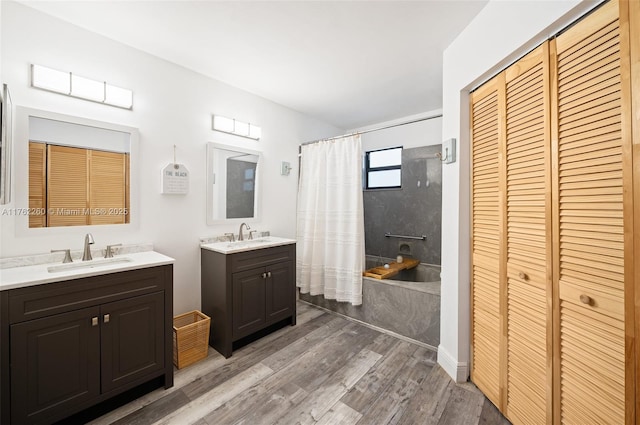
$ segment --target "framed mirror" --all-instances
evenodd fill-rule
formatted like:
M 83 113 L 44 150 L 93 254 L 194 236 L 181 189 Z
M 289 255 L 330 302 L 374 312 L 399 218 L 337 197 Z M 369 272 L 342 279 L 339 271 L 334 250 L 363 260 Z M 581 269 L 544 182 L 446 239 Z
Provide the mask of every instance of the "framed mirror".
M 217 224 L 230 222 L 255 221 L 259 219 L 260 201 L 260 165 L 261 153 L 241 148 L 214 143 L 207 143 L 207 189 L 206 202 L 207 224 Z
M 11 180 L 12 172 L 12 136 L 13 108 L 8 86 L 4 83 L 0 99 L 0 204 L 8 204 L 11 200 L 11 192 L 12 184 Z
M 120 125 L 27 108 L 16 107 L 15 123 L 16 171 L 16 207 L 25 213 L 16 214 L 16 229 L 41 230 L 74 226 L 114 225 L 121 226 L 129 225 L 136 210 L 134 181 L 131 170 L 132 155 L 138 140 L 138 129 Z

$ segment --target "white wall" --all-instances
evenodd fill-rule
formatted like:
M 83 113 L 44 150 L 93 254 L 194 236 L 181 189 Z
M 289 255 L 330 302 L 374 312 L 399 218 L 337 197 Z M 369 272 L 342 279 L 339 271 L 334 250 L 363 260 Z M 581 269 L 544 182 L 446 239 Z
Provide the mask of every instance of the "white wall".
M 589 9 L 597 2 L 573 0 L 557 1 L 508 1 L 492 0 L 443 53 L 443 112 L 442 133 L 443 139 L 456 138 L 458 142 L 458 161 L 452 164 L 443 165 L 443 189 L 441 327 L 441 340 L 438 352 L 438 361 L 451 377 L 459 381 L 467 380 L 469 370 L 469 284 L 469 103 L 468 94 L 471 89 L 548 38 Z
M 394 125 L 428 117 L 432 119 L 368 133 L 362 135 L 362 141 L 363 151 L 367 151 L 397 146 L 402 146 L 407 149 L 410 148 L 434 145 L 442 143 L 442 125 L 441 110 L 435 110 L 390 121 L 383 122 L 353 130 L 350 132 L 361 131 Z
M 77 147 L 124 153 L 130 152 L 131 134 L 124 132 L 90 126 L 32 116 L 29 116 L 29 140 L 58 145 Z
M 207 226 L 205 219 L 205 163 L 207 142 L 218 142 L 263 152 L 263 177 L 262 220 L 252 227 L 286 237 L 295 237 L 296 169 L 288 176 L 280 176 L 280 161 L 287 161 L 297 168 L 298 144 L 303 141 L 345 133 L 342 129 L 335 128 L 266 100 L 61 21 L 17 3 L 2 1 L 1 6 L 2 78 L 9 84 L 14 104 L 138 128 L 140 134 L 138 158 L 132 165 L 132 177 L 139 179 L 139 222 L 131 232 L 112 226 L 70 227 L 53 234 L 37 233 L 27 237 L 16 236 L 14 218 L 0 215 L 0 258 L 46 252 L 55 248 L 81 249 L 85 232 L 92 231 L 97 247 L 115 243 L 153 242 L 156 250 L 176 259 L 174 270 L 174 309 L 176 314 L 200 307 L 200 267 L 199 238 L 239 231 L 236 225 Z M 29 66 L 32 62 L 111 83 L 134 91 L 134 110 L 130 111 L 29 88 Z M 186 195 L 161 195 L 160 190 L 160 170 L 173 160 L 173 144 L 177 145 L 177 162 L 185 164 L 190 172 L 190 192 Z M 211 131 L 212 112 L 261 125 L 264 137 L 259 142 Z M 26 176 L 26 163 L 13 166 L 19 176 Z M 15 183 L 20 190 L 26 190 L 26 179 Z M 14 203 L 4 207 L 28 207 Z

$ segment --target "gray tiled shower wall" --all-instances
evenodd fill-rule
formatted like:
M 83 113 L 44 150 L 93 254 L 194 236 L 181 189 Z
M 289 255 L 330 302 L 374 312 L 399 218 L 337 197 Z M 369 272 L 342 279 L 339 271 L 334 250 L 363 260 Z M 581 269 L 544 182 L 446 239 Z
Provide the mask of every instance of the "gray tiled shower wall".
M 402 160 L 402 189 L 367 190 L 363 193 L 365 232 L 365 254 L 391 258 L 395 258 L 399 253 L 407 257 L 417 258 L 424 263 L 441 265 L 442 164 L 434 154 L 441 151 L 441 145 L 403 149 Z M 416 236 L 426 235 L 426 241 L 418 240 L 391 238 L 384 237 L 387 232 L 394 234 Z

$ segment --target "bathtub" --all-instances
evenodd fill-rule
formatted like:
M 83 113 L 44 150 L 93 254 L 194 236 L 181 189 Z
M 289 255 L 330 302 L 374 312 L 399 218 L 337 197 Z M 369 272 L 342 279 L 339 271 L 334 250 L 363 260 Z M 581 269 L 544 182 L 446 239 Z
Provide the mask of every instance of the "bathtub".
M 370 281 L 383 283 L 389 285 L 401 287 L 417 291 L 430 293 L 434 295 L 440 296 L 440 276 L 441 270 L 440 266 L 421 263 L 417 267 L 410 269 L 401 271 L 396 275 L 388 279 L 379 279 L 368 277 L 363 277 L 363 281 Z M 383 265 L 395 260 L 387 258 L 381 258 L 377 256 L 366 256 L 366 267 L 367 269 Z
M 415 268 L 410 270 L 404 270 L 390 279 L 379 279 L 363 277 L 363 303 L 359 306 L 354 306 L 348 303 L 339 303 L 334 300 L 327 300 L 322 296 L 312 296 L 308 294 L 300 294 L 300 299 L 382 329 L 417 342 L 436 351 L 440 338 L 440 266 L 421 264 Z M 376 256 L 366 256 L 367 268 L 378 266 L 383 262 L 389 262 L 393 260 Z

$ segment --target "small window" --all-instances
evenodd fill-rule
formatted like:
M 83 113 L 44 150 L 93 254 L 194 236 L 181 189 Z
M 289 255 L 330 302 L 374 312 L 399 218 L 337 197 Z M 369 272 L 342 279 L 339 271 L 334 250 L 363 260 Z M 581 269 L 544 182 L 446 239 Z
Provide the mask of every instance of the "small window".
M 365 189 L 401 188 L 401 173 L 402 147 L 390 148 L 366 152 L 365 157 Z

